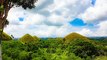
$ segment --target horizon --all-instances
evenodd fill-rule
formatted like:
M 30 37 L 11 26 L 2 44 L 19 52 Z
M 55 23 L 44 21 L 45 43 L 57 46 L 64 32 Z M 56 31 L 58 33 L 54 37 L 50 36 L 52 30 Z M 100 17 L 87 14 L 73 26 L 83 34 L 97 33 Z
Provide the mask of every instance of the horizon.
M 20 7 L 15 8 L 15 7 L 10 10 L 7 19 L 8 19 L 10 23 L 6 28 L 5 26 L 4 32 L 8 33 L 10 35 L 14 35 L 15 39 L 16 37 L 20 37 L 26 34 L 26 33 L 40 37 L 63 37 L 70 33 L 75 32 L 79 33 L 80 34 L 88 37 L 90 36 L 94 37 L 93 36 L 97 37 L 98 36 L 104 37 L 102 36 L 107 36 L 107 16 L 106 18 L 107 14 L 106 15 L 107 10 L 106 5 L 107 7 L 107 0 L 39 0 L 36 4 L 35 3 L 36 7 L 30 10 L 29 9 L 25 10 Z
M 84 37 L 91 38 L 102 38 L 102 37 L 106 38 L 107 36 L 86 36 Z M 63 38 L 68 35 L 73 33 L 70 33 L 62 37 L 39 37 L 37 36 L 39 38 Z M 18 39 L 24 36 L 24 35 L 20 37 L 16 37 L 13 39 Z M 34 36 L 35 36 L 37 35 L 33 35 L 29 34 L 29 35 Z M 77 32 L 72 32 L 75 33 Z M 79 34 L 78 32 L 77 34 Z M 83 34 L 82 36 L 84 36 Z M 25 35 L 26 35 L 26 34 L 25 33 Z M 80 33 L 80 35 L 81 35 L 81 34 Z M 13 35 L 13 37 L 14 37 L 14 36 Z

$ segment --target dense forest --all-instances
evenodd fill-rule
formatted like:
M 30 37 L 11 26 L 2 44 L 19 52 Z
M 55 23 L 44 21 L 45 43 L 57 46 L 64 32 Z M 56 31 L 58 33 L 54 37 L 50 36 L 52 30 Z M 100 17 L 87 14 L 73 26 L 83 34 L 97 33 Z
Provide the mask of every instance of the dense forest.
M 46 39 L 35 37 L 37 36 L 32 36 L 28 34 L 27 34 L 17 40 L 9 40 L 5 41 L 7 40 L 2 41 L 2 59 L 5 60 L 107 60 L 107 39 L 100 40 L 99 38 L 99 40 L 91 38 L 90 39 L 77 33 L 72 33 L 68 35 L 63 38 L 57 37 L 59 38 L 46 38 Z

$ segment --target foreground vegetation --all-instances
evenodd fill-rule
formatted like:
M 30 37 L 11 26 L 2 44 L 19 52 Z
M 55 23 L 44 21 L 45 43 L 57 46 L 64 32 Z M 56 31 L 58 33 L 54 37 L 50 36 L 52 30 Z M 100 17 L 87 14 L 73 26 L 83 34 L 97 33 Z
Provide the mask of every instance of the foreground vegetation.
M 107 60 L 106 55 L 107 57 L 107 47 L 103 45 L 98 45 L 88 42 L 83 41 L 85 40 L 75 40 L 69 43 L 70 44 L 65 44 L 63 41 L 55 39 L 50 39 L 46 40 L 41 40 L 38 42 L 35 41 L 34 43 L 34 41 L 26 44 L 23 44 L 19 41 L 3 41 L 2 44 L 2 56 L 3 60 Z M 103 58 L 104 57 L 106 58 Z
M 22 37 L 18 40 L 2 41 L 2 59 L 5 60 L 107 60 L 107 44 L 106 40 L 102 40 L 104 41 L 102 43 L 101 40 L 98 41 L 94 39 L 93 41 L 91 38 L 91 40 L 86 37 L 76 33 L 71 33 L 73 34 L 70 34 L 63 38 L 55 38 L 39 39 L 38 37 L 29 35 L 30 34 L 27 34 Z

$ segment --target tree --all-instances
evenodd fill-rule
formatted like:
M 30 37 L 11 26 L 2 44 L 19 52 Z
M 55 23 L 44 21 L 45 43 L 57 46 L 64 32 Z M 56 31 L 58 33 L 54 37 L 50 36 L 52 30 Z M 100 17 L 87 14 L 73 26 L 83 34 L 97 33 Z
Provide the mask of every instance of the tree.
M 21 6 L 23 7 L 21 8 L 27 9 L 27 8 L 31 9 L 35 7 L 34 3 L 38 2 L 36 1 L 38 0 L 0 0 L 0 36 L 1 34 L 0 39 L 0 45 L 1 43 L 3 30 L 6 25 L 9 24 L 8 20 L 6 19 L 8 15 L 9 10 L 14 6 L 18 7 Z M 1 57 L 1 53 L 0 55 Z M 0 48 L 1 48 L 1 47 L 0 46 Z M 1 59 L 0 58 L 0 60 L 1 60 Z
M 27 9 L 27 8 L 31 9 L 35 7 L 34 3 L 38 1 L 36 0 L 0 0 L 0 32 L 1 30 L 0 34 L 2 34 L 4 27 L 8 24 L 9 24 L 8 20 L 6 19 L 8 15 L 8 13 L 11 8 L 15 6 L 16 7 L 22 6 L 22 8 Z M 0 39 L 1 41 L 1 37 Z
M 85 58 L 85 60 L 88 56 L 92 58 L 94 56 L 99 56 L 99 52 L 94 44 L 93 44 L 89 42 L 87 42 L 83 40 L 76 40 L 71 43 L 73 47 L 71 50 L 74 54 L 75 52 L 75 55 L 80 56 L 78 57 Z

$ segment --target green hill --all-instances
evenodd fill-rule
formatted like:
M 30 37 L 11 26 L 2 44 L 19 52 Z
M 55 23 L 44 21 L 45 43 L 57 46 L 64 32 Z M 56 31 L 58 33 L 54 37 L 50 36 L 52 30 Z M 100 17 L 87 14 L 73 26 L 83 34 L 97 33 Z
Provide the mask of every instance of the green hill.
M 90 40 L 86 37 L 77 33 L 73 32 L 74 33 L 71 33 L 64 37 L 64 41 L 69 42 L 73 40 L 81 40 L 88 41 Z
M 33 36 L 34 40 L 39 41 L 41 39 L 37 37 L 38 36 Z
M 31 36 L 30 34 L 26 34 L 19 39 L 22 43 L 26 43 L 39 40 L 39 38 L 35 36 Z
M 2 36 L 2 40 L 5 41 L 13 40 L 12 39 L 12 37 L 7 34 L 4 32 L 3 32 Z

